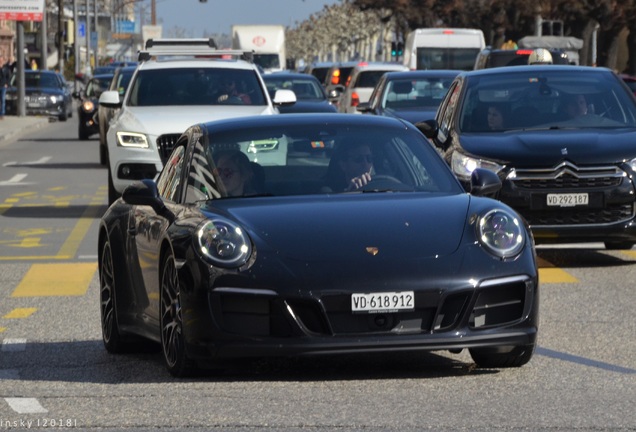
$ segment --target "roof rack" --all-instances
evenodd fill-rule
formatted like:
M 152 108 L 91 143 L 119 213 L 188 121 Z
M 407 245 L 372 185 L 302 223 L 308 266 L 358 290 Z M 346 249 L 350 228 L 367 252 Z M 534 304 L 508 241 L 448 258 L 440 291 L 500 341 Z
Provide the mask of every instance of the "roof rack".
M 239 58 L 253 63 L 253 52 L 249 51 L 235 50 L 219 50 L 213 38 L 198 38 L 196 39 L 148 39 L 145 45 L 145 49 L 138 51 L 138 60 L 141 62 L 146 61 L 155 56 L 194 56 L 198 57 L 231 58 Z

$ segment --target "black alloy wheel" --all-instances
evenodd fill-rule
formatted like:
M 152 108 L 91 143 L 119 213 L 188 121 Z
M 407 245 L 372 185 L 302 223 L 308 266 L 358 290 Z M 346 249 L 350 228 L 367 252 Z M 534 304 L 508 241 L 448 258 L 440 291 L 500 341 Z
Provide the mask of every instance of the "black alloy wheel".
M 167 253 L 162 263 L 161 272 L 160 314 L 161 342 L 162 349 L 166 366 L 171 375 L 178 377 L 191 376 L 195 369 L 195 365 L 193 361 L 187 357 L 185 350 L 185 339 L 183 333 L 182 309 L 181 308 L 179 278 L 172 253 Z
M 103 246 L 102 251 L 100 270 L 100 300 L 101 322 L 103 343 L 107 351 L 113 353 L 119 353 L 124 351 L 124 346 L 117 322 L 117 311 L 115 303 L 115 273 L 110 242 L 106 241 Z

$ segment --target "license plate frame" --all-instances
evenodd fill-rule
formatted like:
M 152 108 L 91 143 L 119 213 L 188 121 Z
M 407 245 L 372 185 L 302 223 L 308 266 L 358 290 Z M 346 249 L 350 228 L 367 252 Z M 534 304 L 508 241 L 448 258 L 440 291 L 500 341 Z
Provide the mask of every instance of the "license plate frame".
M 410 311 L 415 310 L 415 298 L 414 291 L 401 291 L 399 292 L 358 293 L 351 293 L 351 310 L 353 314 L 362 313 L 392 313 Z
M 590 204 L 589 197 L 589 193 L 549 193 L 546 197 L 546 205 L 549 207 L 566 207 L 587 206 Z

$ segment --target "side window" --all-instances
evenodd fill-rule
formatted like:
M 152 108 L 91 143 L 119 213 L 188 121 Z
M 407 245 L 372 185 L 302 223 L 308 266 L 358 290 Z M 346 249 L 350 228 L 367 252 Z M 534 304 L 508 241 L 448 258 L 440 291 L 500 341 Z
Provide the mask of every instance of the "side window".
M 456 106 L 459 99 L 459 95 L 461 88 L 460 82 L 455 82 L 448 91 L 448 95 L 441 108 L 438 116 L 439 130 L 439 141 L 444 142 L 447 140 L 451 126 L 454 111 L 456 110 Z
M 166 163 L 158 179 L 157 183 L 160 196 L 165 199 L 174 202 L 178 201 L 178 194 L 180 190 L 181 173 L 182 173 L 184 163 L 185 145 L 180 145 L 174 149 L 172 154 Z
M 214 174 L 214 168 L 211 163 L 211 158 L 199 137 L 193 147 L 192 161 L 187 180 L 187 184 L 185 200 L 186 203 L 191 203 L 196 201 L 205 200 L 212 198 L 217 198 L 221 196 Z

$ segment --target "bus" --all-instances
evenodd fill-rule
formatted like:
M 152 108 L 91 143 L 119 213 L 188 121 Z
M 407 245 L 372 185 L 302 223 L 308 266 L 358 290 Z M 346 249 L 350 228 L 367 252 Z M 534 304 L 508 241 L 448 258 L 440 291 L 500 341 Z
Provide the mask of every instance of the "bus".
M 404 45 L 403 64 L 412 70 L 421 69 L 439 69 L 472 70 L 478 53 L 486 46 L 483 32 L 478 29 L 456 28 L 424 28 L 414 30 L 408 34 Z

